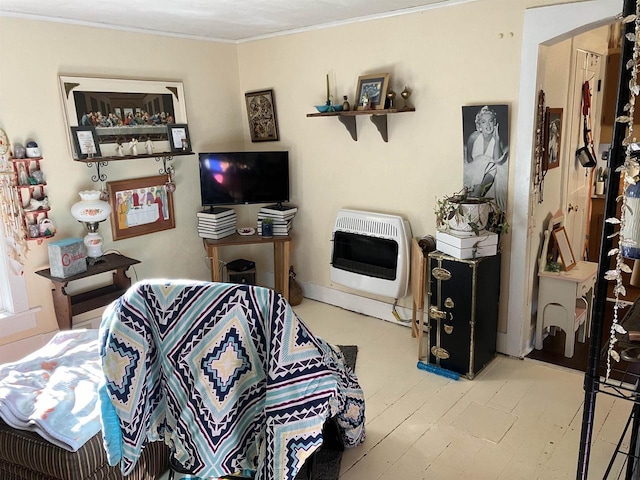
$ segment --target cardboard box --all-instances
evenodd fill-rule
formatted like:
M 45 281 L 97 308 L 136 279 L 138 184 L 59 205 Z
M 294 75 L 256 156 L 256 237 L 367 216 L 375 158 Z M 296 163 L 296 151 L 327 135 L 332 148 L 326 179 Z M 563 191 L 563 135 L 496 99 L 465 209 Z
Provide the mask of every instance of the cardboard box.
M 473 232 L 462 232 L 449 230 L 445 232 L 437 231 L 436 234 L 436 240 L 461 249 L 477 246 L 483 246 L 498 245 L 498 234 L 484 230 L 477 235 Z
M 61 278 L 65 278 L 87 271 L 86 254 L 86 248 L 82 239 L 76 238 L 68 238 L 61 240 L 48 243 L 48 250 L 51 276 Z

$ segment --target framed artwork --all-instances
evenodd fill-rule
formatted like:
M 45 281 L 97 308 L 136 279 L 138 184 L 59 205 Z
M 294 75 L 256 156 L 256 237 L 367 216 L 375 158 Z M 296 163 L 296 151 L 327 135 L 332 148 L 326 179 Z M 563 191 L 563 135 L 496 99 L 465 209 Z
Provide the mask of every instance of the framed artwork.
M 355 110 L 376 109 L 380 110 L 384 108 L 389 81 L 389 73 L 382 73 L 363 76 L 359 76 L 356 91 L 356 101 Z M 366 104 L 362 102 L 366 98 Z
M 154 151 L 159 153 L 170 151 L 167 125 L 187 123 L 183 86 L 181 82 L 169 81 L 135 80 L 66 76 L 60 76 L 59 81 L 67 131 L 71 133 L 71 127 L 94 127 L 98 139 L 96 146 L 100 148 L 103 156 L 118 156 L 117 141 L 128 142 L 134 139 L 143 142 L 147 139 L 153 141 Z M 74 144 L 74 140 L 70 134 L 69 143 L 72 152 Z
M 265 90 L 245 93 L 245 97 L 249 126 L 251 142 L 274 141 L 279 140 L 275 103 L 273 90 Z
M 172 125 L 167 125 L 169 142 L 171 152 L 182 151 L 191 151 L 190 141 L 188 128 L 187 124 L 174 124 Z
M 172 192 L 165 186 L 169 178 L 165 175 L 160 175 L 134 179 L 106 182 L 109 196 L 109 202 L 112 208 L 111 223 L 113 240 L 119 240 L 175 228 L 175 221 Z
M 562 122 L 563 108 L 551 108 L 547 107 L 545 111 L 544 132 L 545 135 L 544 140 L 543 165 L 544 171 L 559 167 L 562 130 Z
M 565 227 L 560 227 L 552 231 L 553 233 L 554 239 L 557 246 L 560 257 L 564 266 L 567 271 L 571 270 L 576 264 L 576 261 L 566 232 Z
M 71 133 L 76 159 L 84 159 L 96 157 L 101 157 L 101 153 L 95 127 L 89 126 L 83 126 L 79 127 L 71 127 Z
M 507 197 L 509 158 L 509 105 L 477 105 L 477 106 L 462 106 L 463 136 L 463 184 L 471 196 L 493 198 L 498 206 L 503 212 L 507 211 Z

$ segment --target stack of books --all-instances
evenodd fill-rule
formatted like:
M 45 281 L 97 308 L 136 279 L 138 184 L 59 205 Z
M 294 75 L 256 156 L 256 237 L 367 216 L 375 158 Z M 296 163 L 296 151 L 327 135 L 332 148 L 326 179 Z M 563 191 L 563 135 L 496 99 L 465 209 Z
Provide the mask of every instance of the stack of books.
M 273 223 L 273 236 L 286 236 L 290 235 L 293 219 L 298 209 L 292 206 L 286 206 L 270 205 L 260 209 L 257 222 L 258 234 L 262 236 L 262 220 L 266 218 L 272 219 Z
M 234 210 L 230 208 L 219 207 L 215 207 L 210 209 L 204 210 L 197 213 L 198 223 L 198 234 L 201 238 L 220 239 L 233 234 L 236 230 L 237 216 Z

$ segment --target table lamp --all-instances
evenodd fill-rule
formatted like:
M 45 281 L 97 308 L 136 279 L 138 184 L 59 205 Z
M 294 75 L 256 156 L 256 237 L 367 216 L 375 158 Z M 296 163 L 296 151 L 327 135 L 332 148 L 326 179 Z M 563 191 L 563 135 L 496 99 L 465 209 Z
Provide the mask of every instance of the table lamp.
M 90 264 L 94 264 L 103 254 L 102 248 L 103 238 L 98 232 L 99 223 L 107 219 L 112 211 L 111 206 L 107 202 L 100 200 L 101 192 L 96 190 L 79 191 L 81 201 L 74 204 L 71 209 L 72 216 L 80 222 L 84 223 L 88 233 L 84 238 L 84 243 L 87 249 Z

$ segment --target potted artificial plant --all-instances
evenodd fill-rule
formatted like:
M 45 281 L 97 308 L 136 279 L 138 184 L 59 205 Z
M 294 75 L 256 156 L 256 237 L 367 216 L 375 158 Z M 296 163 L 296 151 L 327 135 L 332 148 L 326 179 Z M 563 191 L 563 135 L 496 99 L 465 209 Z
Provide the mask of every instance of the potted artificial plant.
M 483 229 L 498 234 L 507 233 L 509 226 L 505 217 L 505 213 L 497 204 L 493 198 L 485 197 L 471 197 L 466 188 L 450 196 L 446 196 L 441 199 L 437 199 L 435 208 L 436 220 L 436 229 L 443 231 L 452 230 L 462 232 L 474 232 L 477 236 Z

